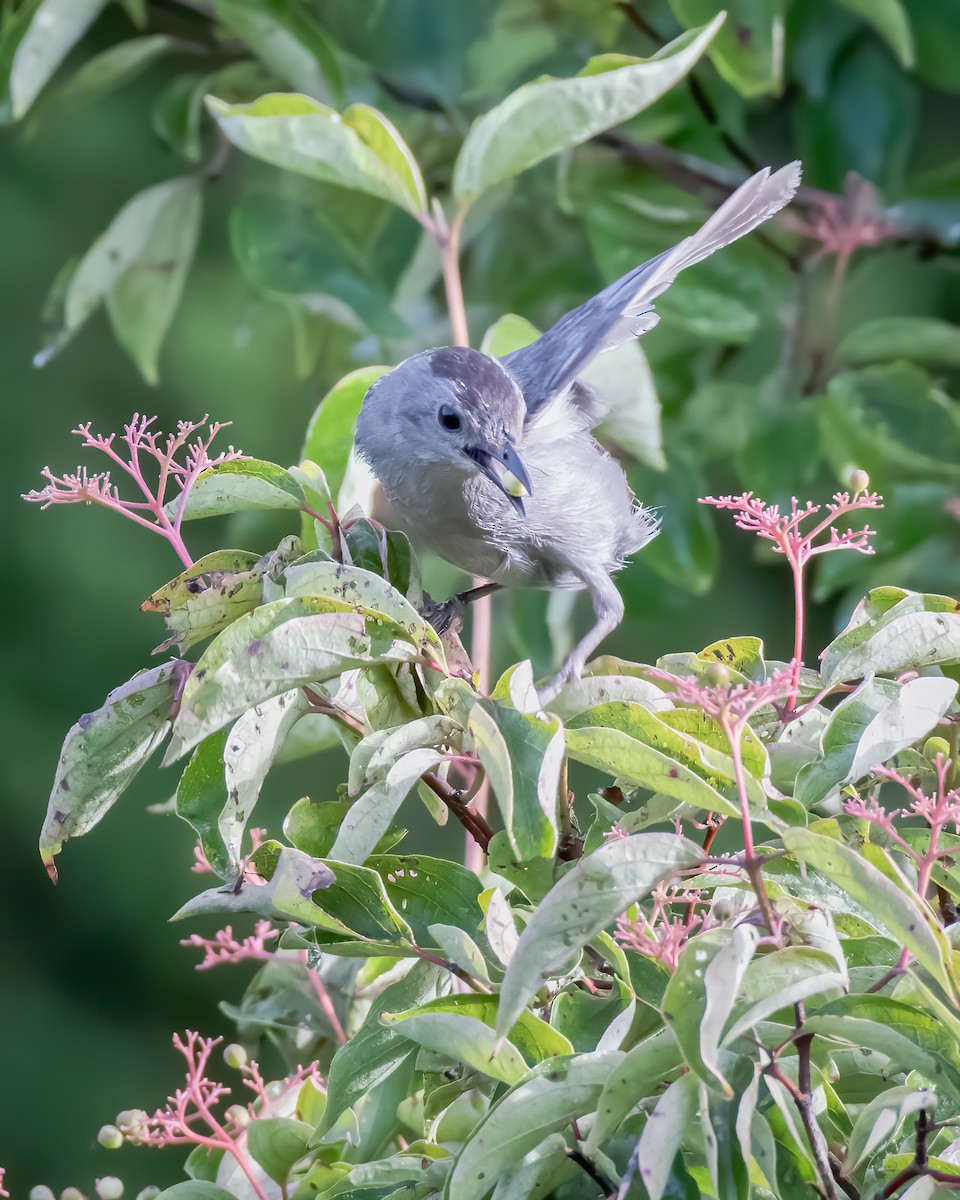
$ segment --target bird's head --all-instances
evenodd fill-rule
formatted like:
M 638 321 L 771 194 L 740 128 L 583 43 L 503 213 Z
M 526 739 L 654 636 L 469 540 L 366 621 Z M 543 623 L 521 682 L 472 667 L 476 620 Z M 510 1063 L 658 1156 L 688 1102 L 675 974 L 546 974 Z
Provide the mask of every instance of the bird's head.
M 516 509 L 523 514 L 523 497 L 532 494 L 530 479 L 518 449 L 522 439 L 525 405 L 520 389 L 497 359 L 461 346 L 423 352 L 408 359 L 378 381 L 368 390 L 357 424 L 357 449 L 388 488 L 391 475 L 400 470 L 407 474 L 439 465 L 466 473 L 481 472 L 508 496 Z

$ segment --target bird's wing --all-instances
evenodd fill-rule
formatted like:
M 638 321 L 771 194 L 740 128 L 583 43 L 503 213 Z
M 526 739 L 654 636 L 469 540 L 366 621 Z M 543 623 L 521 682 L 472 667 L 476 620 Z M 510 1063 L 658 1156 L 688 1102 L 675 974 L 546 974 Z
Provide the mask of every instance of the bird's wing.
M 597 354 L 645 331 L 658 322 L 651 302 L 669 287 L 680 271 L 698 262 L 746 234 L 784 207 L 794 195 L 800 182 L 801 164 L 795 161 L 772 174 L 767 167 L 744 182 L 696 233 L 620 278 L 584 304 L 569 312 L 533 343 L 504 357 L 503 362 L 523 392 L 529 416 L 534 416 L 565 389 Z

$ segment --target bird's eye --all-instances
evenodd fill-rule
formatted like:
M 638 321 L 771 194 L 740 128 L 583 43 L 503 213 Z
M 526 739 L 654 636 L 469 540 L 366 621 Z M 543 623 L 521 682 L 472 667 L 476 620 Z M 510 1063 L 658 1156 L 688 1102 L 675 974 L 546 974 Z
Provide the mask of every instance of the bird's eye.
M 449 406 L 443 404 L 438 411 L 438 419 L 441 426 L 446 430 L 455 431 L 460 429 L 462 425 L 461 417 Z

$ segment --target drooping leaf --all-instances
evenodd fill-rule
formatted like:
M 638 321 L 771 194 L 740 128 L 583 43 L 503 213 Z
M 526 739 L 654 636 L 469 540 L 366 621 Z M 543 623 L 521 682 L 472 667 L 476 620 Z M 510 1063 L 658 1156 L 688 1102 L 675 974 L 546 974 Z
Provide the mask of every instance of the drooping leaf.
M 722 1038 L 722 1045 L 728 1045 L 777 1012 L 814 995 L 829 995 L 843 989 L 849 981 L 834 957 L 825 951 L 808 946 L 788 946 L 769 954 L 756 956 L 747 968 Z
M 682 79 L 702 55 L 720 28 L 722 17 L 718 17 L 705 27 L 675 40 L 648 61 L 617 55 L 601 56 L 591 61 L 580 75 L 567 79 L 548 79 L 524 85 L 475 122 L 461 148 L 454 169 L 453 192 L 462 205 L 469 204 L 490 187 L 641 112 Z
M 671 9 L 688 30 L 714 18 L 719 11 L 726 10 L 727 19 L 709 47 L 708 54 L 720 75 L 745 98 L 779 94 L 782 84 L 784 37 L 784 5 L 782 0 L 733 0 L 721 4 L 714 0 L 671 0 Z
M 948 968 L 949 954 L 945 937 L 923 902 L 900 886 L 855 850 L 823 835 L 799 828 L 790 828 L 783 833 L 783 841 L 786 848 L 803 862 L 814 867 L 837 884 L 856 901 L 866 907 L 886 930 L 914 955 L 925 968 L 952 993 L 956 990 Z
M 893 50 L 903 68 L 907 71 L 914 66 L 915 56 L 913 36 L 908 15 L 900 0 L 837 0 L 845 7 L 874 27 L 877 32 L 884 38 Z
M 636 1104 L 654 1092 L 672 1072 L 678 1071 L 683 1064 L 683 1056 L 676 1039 L 669 1029 L 661 1030 L 634 1046 L 616 1066 L 605 1083 L 599 1100 L 596 1118 L 585 1147 L 588 1154 L 617 1130 L 623 1120 Z
M 247 1144 L 251 1156 L 263 1169 L 272 1180 L 282 1184 L 286 1183 L 295 1164 L 306 1155 L 309 1143 L 314 1131 L 313 1127 L 300 1121 L 284 1117 L 258 1117 L 248 1127 Z
M 664 1018 L 680 1046 L 690 1069 L 709 1086 L 728 1098 L 733 1094 L 729 1083 L 718 1070 L 717 1058 L 722 1031 L 737 995 L 740 983 L 756 947 L 757 936 L 755 929 L 742 925 L 733 930 L 711 930 L 689 940 L 662 997 L 661 1010 Z
M 418 748 L 404 755 L 390 768 L 384 779 L 372 785 L 350 808 L 345 814 L 330 856 L 340 861 L 362 865 L 374 851 L 403 802 L 424 773 L 432 770 L 443 760 L 443 756 L 434 749 Z
M 382 1082 L 416 1051 L 398 1029 L 380 1023 L 381 1014 L 387 1012 L 401 1012 L 415 1007 L 436 996 L 441 988 L 442 972 L 428 963 L 415 963 L 400 980 L 386 988 L 372 1005 L 360 1029 L 335 1055 L 328 1075 L 327 1104 L 317 1132 L 319 1136 L 330 1130 L 341 1115 L 356 1104 L 373 1088 Z
M 877 1152 L 895 1136 L 903 1124 L 909 1117 L 926 1109 L 933 1113 L 937 1106 L 937 1096 L 931 1091 L 907 1085 L 902 1085 L 888 1089 L 862 1108 L 851 1131 L 844 1163 L 845 1174 L 853 1174 L 865 1160 Z
M 343 82 L 336 50 L 329 36 L 304 6 L 290 0 L 212 0 L 217 19 L 232 33 L 243 40 L 267 67 L 295 89 L 323 99 L 331 98 L 338 103 L 342 95 Z
M 418 215 L 426 211 L 426 193 L 418 165 L 399 132 L 382 114 L 364 104 L 355 104 L 341 114 L 306 95 L 273 93 L 248 104 L 232 105 L 210 95 L 206 104 L 226 137 L 246 153 L 276 166 L 315 178 L 375 195 Z
M 537 716 L 529 717 L 501 705 L 477 702 L 469 713 L 468 728 L 498 804 L 513 849 L 523 860 L 551 856 L 556 851 L 558 790 L 564 747 L 562 727 L 556 718 Z
M 53 101 L 59 109 L 73 109 L 91 102 L 134 79 L 165 54 L 184 48 L 184 43 L 166 34 L 151 34 L 119 42 L 87 60 L 55 94 Z
M 73 270 L 62 296 L 62 315 L 45 348 L 35 356 L 34 365 L 43 366 L 63 348 L 102 303 L 106 304 L 116 337 L 133 358 L 148 383 L 156 384 L 158 353 L 173 318 L 193 257 L 199 232 L 202 209 L 201 183 L 197 177 L 183 177 L 150 187 L 131 198 Z
M 102 819 L 167 735 L 175 706 L 193 665 L 175 660 L 143 672 L 108 694 L 102 707 L 81 717 L 68 733 L 64 741 L 39 842 L 40 854 L 49 872 L 56 878 L 54 859 L 69 838 L 84 835 Z
M 901 685 L 891 680 L 870 679 L 841 701 L 832 712 L 822 735 L 821 757 L 802 767 L 797 776 L 794 797 L 807 808 L 820 802 L 833 790 L 850 781 L 862 778 L 871 770 L 931 731 L 953 702 L 957 689 L 955 681 L 944 678 L 918 678 Z
M 643 1131 L 635 1152 L 636 1168 L 651 1200 L 659 1200 L 666 1195 L 671 1176 L 674 1157 L 686 1132 L 696 1117 L 701 1084 L 696 1074 L 691 1072 L 674 1081 L 657 1102 Z
M 202 892 L 182 906 L 173 919 L 210 913 L 219 914 L 251 913 L 277 922 L 290 921 L 332 930 L 338 935 L 349 935 L 352 931 L 334 918 L 329 917 L 314 901 L 314 896 L 336 884 L 335 874 L 326 864 L 294 848 L 279 847 L 277 843 L 266 843 L 252 858 L 254 866 L 266 882 L 250 883 L 244 879 Z
M 6 13 L 0 43 L 0 123 L 20 119 L 28 110 L 49 79 L 105 7 L 106 0 L 27 0 L 16 11 Z
M 858 367 L 901 359 L 950 367 L 960 367 L 960 328 L 946 321 L 931 317 L 902 316 L 876 319 L 857 326 L 843 338 L 835 353 L 836 361 L 843 366 Z
M 493 1188 L 500 1174 L 518 1162 L 556 1130 L 567 1128 L 570 1121 L 580 1114 L 592 1111 L 606 1078 L 622 1056 L 616 1050 L 553 1060 L 534 1070 L 530 1077 L 514 1087 L 492 1107 L 461 1148 L 444 1193 L 447 1200 L 482 1200 Z
M 567 965 L 586 943 L 659 882 L 681 868 L 696 865 L 702 858 L 702 850 L 687 839 L 667 834 L 641 834 L 614 840 L 583 859 L 549 891 L 523 932 L 502 984 L 497 1030 L 505 1034 L 515 1022 L 532 994 L 552 975 Z
M 381 1014 L 381 1023 L 397 1029 L 403 1036 L 442 1056 L 510 1086 L 518 1082 L 527 1074 L 528 1068 L 520 1052 L 510 1041 L 499 1038 L 493 1029 L 478 1018 L 455 1012 L 423 1012 L 414 1011 Z

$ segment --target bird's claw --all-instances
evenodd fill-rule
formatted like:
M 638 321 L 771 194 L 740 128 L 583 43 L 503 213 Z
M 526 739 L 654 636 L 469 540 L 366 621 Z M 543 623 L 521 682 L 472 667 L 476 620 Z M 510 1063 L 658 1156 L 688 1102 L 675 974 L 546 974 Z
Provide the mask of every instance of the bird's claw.
M 433 627 L 437 634 L 441 636 L 454 626 L 459 630 L 463 625 L 466 610 L 466 606 L 458 595 L 454 595 L 442 602 L 430 602 L 421 609 L 420 615 Z

